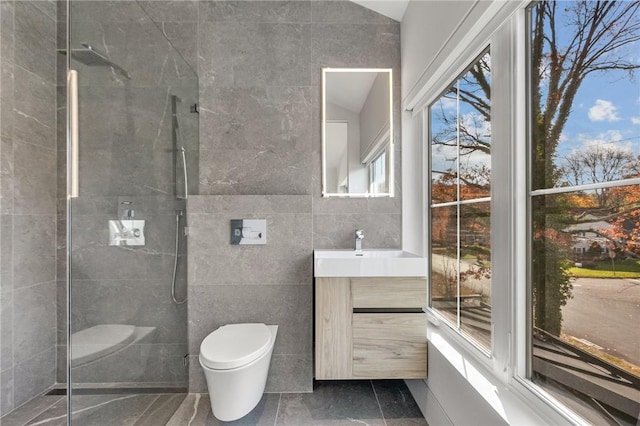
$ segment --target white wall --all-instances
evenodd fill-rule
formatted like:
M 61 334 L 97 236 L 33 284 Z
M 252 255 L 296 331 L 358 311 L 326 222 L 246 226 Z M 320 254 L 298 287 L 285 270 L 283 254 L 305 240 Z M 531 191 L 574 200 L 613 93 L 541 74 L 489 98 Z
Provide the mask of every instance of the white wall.
M 378 73 L 360 113 L 360 135 L 361 133 L 360 159 L 362 160 L 369 154 L 371 149 L 376 149 L 375 144 L 384 133 L 389 130 L 389 77 L 387 73 Z
M 347 157 L 348 161 L 349 184 L 348 193 L 366 193 L 368 190 L 368 176 L 367 169 L 360 161 L 360 116 L 357 114 L 334 104 L 327 103 L 327 120 L 342 120 L 348 122 L 348 140 L 347 147 L 348 153 Z

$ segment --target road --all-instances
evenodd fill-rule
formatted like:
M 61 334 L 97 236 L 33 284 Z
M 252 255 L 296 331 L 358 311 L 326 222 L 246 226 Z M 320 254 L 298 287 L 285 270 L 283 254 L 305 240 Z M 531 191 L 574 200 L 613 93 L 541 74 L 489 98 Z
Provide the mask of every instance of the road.
M 563 333 L 585 340 L 603 348 L 605 352 L 640 366 L 640 280 L 632 279 L 603 279 L 581 278 L 574 281 L 573 297 L 563 309 Z

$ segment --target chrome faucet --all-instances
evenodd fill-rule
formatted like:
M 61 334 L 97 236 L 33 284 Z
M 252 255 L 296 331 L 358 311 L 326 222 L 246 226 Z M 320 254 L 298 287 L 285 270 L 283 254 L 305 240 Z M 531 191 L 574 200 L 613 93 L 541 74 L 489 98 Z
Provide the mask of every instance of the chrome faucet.
M 364 237 L 364 231 L 361 229 L 356 229 L 355 232 L 355 255 L 357 256 L 361 256 L 363 255 L 362 246 L 362 241 Z

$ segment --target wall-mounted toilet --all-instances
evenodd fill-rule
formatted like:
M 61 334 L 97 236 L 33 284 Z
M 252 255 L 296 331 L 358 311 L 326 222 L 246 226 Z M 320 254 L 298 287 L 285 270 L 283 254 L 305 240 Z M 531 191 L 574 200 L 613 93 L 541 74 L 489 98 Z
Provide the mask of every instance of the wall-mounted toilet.
M 218 419 L 222 421 L 233 421 L 246 415 L 258 404 L 262 397 L 266 383 L 271 358 L 277 333 L 278 326 L 253 323 L 224 325 L 207 336 L 203 341 L 200 348 L 199 361 L 204 370 L 213 414 Z

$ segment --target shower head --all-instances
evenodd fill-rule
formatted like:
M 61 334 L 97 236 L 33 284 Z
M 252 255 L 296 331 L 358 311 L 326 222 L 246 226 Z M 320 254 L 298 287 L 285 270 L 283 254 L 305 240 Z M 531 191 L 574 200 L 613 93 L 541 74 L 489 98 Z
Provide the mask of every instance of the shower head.
M 103 54 L 95 50 L 90 44 L 82 43 L 83 48 L 71 49 L 71 57 L 75 60 L 87 66 L 95 66 L 110 67 L 129 80 L 131 78 L 128 72 L 113 62 Z M 66 54 L 66 51 L 60 50 L 61 53 Z

